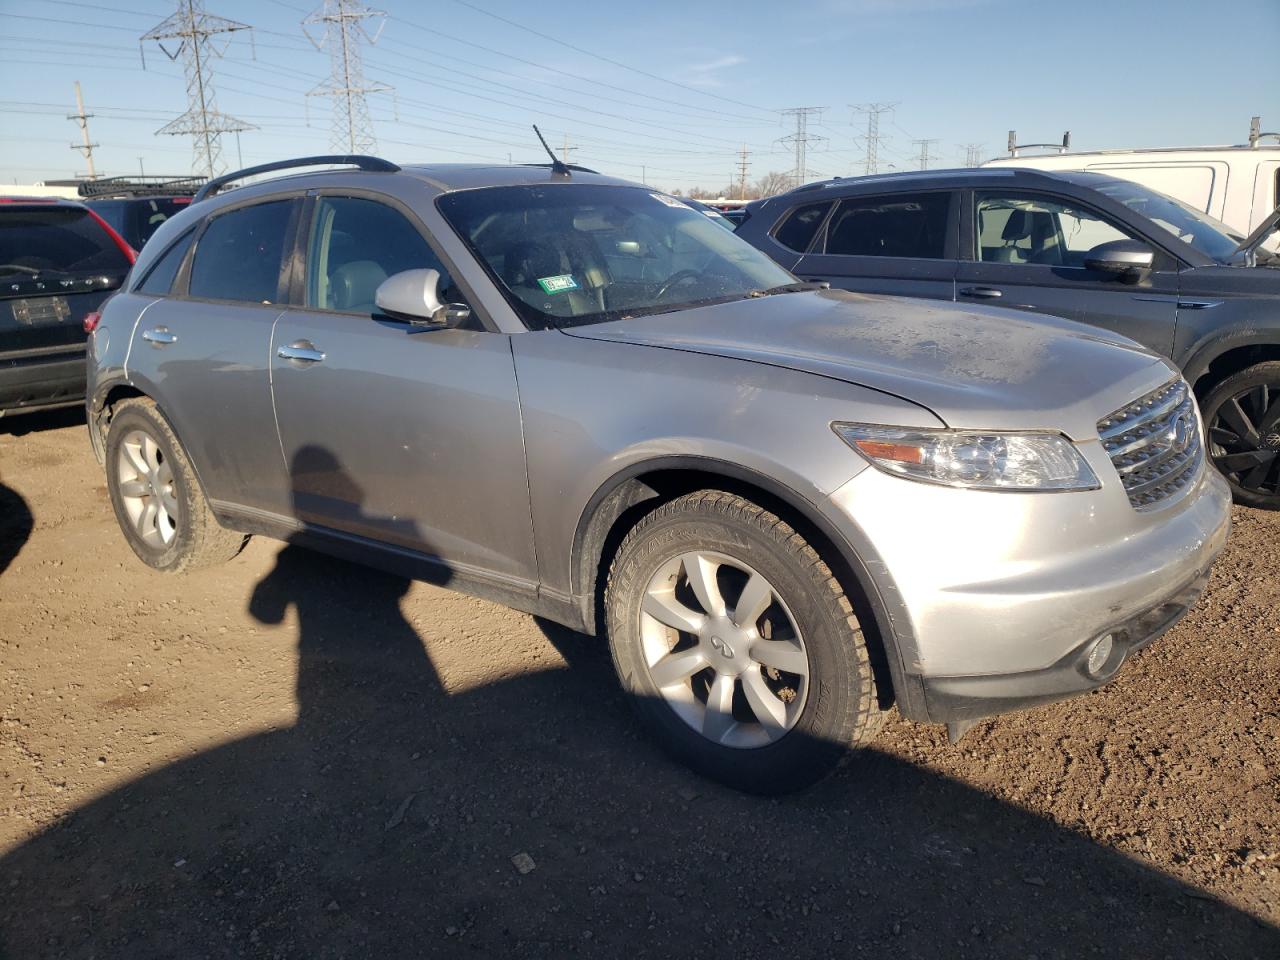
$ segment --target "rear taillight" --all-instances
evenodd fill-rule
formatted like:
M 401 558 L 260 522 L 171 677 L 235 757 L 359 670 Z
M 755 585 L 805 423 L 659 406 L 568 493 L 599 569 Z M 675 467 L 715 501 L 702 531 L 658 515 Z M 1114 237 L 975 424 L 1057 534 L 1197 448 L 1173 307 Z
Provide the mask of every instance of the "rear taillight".
M 131 265 L 136 262 L 137 253 L 104 219 L 91 209 L 86 208 L 89 214 L 112 239 Z
M 101 321 L 101 311 L 93 311 L 86 314 L 83 320 L 83 329 L 86 334 L 92 334 L 98 327 Z

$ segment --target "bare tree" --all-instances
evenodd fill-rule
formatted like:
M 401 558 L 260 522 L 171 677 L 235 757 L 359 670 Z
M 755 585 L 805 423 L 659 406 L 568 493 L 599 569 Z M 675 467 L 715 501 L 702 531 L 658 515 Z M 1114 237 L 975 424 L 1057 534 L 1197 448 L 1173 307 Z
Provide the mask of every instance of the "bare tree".
M 788 173 L 772 171 L 764 176 L 754 184 L 750 191 L 756 197 L 766 197 L 775 195 L 786 191 L 792 187 L 792 176 Z

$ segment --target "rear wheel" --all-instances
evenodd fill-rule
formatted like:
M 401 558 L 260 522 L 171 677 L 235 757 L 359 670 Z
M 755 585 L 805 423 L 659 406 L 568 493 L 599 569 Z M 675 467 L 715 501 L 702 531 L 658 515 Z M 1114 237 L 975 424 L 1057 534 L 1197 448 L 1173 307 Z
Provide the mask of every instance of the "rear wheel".
M 139 398 L 123 401 L 115 407 L 106 439 L 107 484 L 115 514 L 126 539 L 137 556 L 153 568 L 169 572 L 220 563 L 236 555 L 245 543 L 245 536 L 221 527 L 210 509 L 190 463 L 174 432 L 151 400 Z
M 1280 361 L 1257 364 L 1223 380 L 1206 397 L 1202 406 L 1208 437 L 1209 457 L 1231 486 L 1236 501 L 1249 506 L 1273 510 L 1280 509 Z
M 621 544 L 611 570 L 606 601 L 611 650 L 618 673 L 639 714 L 670 752 L 699 772 L 737 788 L 764 793 L 782 793 L 812 784 L 836 767 L 852 747 L 871 740 L 882 721 L 865 640 L 842 587 L 809 543 L 779 517 L 740 497 L 719 491 L 699 491 L 672 501 L 642 519 Z

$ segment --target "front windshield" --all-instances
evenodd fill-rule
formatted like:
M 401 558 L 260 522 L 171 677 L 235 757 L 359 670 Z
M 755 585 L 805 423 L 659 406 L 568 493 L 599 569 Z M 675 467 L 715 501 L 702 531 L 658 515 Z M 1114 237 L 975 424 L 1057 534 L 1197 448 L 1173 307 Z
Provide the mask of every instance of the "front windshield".
M 491 273 L 523 320 L 532 327 L 568 326 L 670 312 L 698 305 L 739 299 L 795 283 L 795 278 L 753 247 L 677 199 L 645 188 L 580 184 L 479 188 L 444 195 L 438 202 L 441 211 Z
M 1220 262 L 1228 261 L 1243 238 L 1235 234 L 1223 223 L 1175 199 L 1130 181 L 1115 180 L 1096 185 L 1098 191 L 1125 205 L 1132 210 L 1152 220 L 1179 239 L 1202 254 Z

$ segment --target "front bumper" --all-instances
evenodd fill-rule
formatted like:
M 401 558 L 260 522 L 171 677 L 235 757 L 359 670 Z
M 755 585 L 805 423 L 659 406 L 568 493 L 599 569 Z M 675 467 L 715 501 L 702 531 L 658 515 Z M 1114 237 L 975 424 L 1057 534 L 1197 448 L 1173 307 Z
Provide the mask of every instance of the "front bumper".
M 832 495 L 832 519 L 862 562 L 877 602 L 900 711 L 909 718 L 934 722 L 958 722 L 1064 698 L 1096 688 L 1113 677 L 1130 654 L 1171 627 L 1199 599 L 1212 564 L 1225 546 L 1230 524 L 1230 491 L 1214 470 L 1205 468 L 1190 490 L 1164 509 L 1143 513 L 1132 508 L 1099 444 L 1079 446 L 1104 483 L 1101 490 L 1058 494 L 983 493 L 914 483 L 867 468 Z M 1091 675 L 1084 666 L 1092 641 L 1110 632 L 1115 649 L 1104 668 Z

